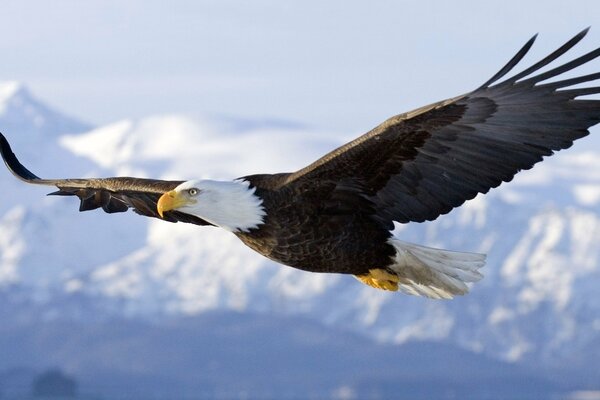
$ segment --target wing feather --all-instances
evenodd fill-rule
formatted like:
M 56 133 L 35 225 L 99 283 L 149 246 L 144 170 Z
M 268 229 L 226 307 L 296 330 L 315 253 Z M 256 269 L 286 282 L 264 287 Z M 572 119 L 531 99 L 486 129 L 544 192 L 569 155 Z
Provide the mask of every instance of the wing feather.
M 529 51 L 534 43 L 538 35 L 536 34 L 530 39 L 526 43 L 505 66 L 487 81 L 477 89 L 482 89 L 487 87 L 500 79 L 510 72 L 523 58 Z M 553 55 L 547 57 L 548 59 Z M 557 50 L 555 53 L 559 52 Z
M 500 82 L 522 59 L 532 46 L 536 37 L 531 38 L 502 69 L 479 88 L 469 93 L 436 103 L 391 118 L 364 135 L 326 155 L 310 165 L 286 177 L 281 186 L 292 185 L 305 180 L 328 180 L 353 179 L 360 184 L 364 194 L 376 207 L 375 217 L 391 229 L 394 221 L 403 222 L 432 220 L 482 193 L 511 180 L 518 171 L 527 169 L 556 151 L 570 147 L 574 141 L 589 134 L 588 128 L 600 122 L 600 100 L 577 98 L 582 96 L 600 93 L 600 86 L 577 88 L 571 86 L 600 79 L 600 72 L 548 83 L 541 83 L 578 67 L 600 56 L 599 48 L 541 74 L 537 71 L 555 61 L 576 45 L 587 34 L 587 28 L 546 57 L 521 72 Z
M 587 34 L 590 28 L 588 27 L 579 33 L 563 45 L 549 55 L 533 65 L 521 72 L 515 75 L 506 81 L 508 83 L 513 83 L 525 77 L 551 63 L 567 52 L 582 40 Z M 483 86 L 486 87 L 493 82 L 488 82 L 489 84 Z M 537 35 L 532 38 L 535 39 Z M 527 48 L 528 51 L 531 46 Z
M 162 194 L 173 189 L 184 181 L 172 181 L 126 177 L 79 179 L 41 179 L 22 165 L 13 152 L 6 138 L 0 132 L 0 152 L 6 165 L 13 175 L 25 182 L 32 184 L 51 186 L 56 186 L 59 190 L 48 195 L 75 196 L 80 199 L 79 211 L 87 211 L 101 208 L 108 213 L 115 213 L 124 212 L 131 208 L 138 214 L 149 217 L 160 218 L 156 206 L 158 200 Z M 210 225 L 210 223 L 191 215 L 175 211 L 164 212 L 164 220 L 171 222 L 183 222 L 201 225 Z

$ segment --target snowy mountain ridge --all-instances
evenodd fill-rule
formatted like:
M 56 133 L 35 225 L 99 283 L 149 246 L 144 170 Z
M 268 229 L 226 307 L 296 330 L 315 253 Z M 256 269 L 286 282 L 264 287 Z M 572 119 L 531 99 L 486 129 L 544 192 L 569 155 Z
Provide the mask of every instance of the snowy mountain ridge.
M 42 196 L 50 190 L 23 185 L 6 172 L 0 174 L 0 185 L 15 194 L 0 204 L 0 290 L 23 290 L 34 302 L 57 305 L 85 298 L 117 313 L 158 319 L 176 315 L 193 315 L 217 309 L 300 315 L 389 342 L 432 339 L 451 343 L 510 361 L 544 360 L 557 365 L 575 354 L 599 353 L 592 345 L 600 339 L 600 214 L 600 148 L 594 146 L 599 130 L 595 127 L 590 138 L 582 139 L 571 148 L 518 175 L 514 181 L 477 198 L 433 223 L 398 225 L 396 234 L 404 240 L 448 249 L 489 253 L 483 280 L 474 286 L 470 295 L 446 303 L 373 290 L 346 276 L 312 274 L 273 264 L 244 246 L 232 235 L 220 230 L 139 218 L 132 213 L 109 215 L 99 212 L 77 213 L 77 200 Z M 8 137 L 21 161 L 41 177 L 68 177 L 126 175 L 172 179 L 210 178 L 229 179 L 253 173 L 291 171 L 303 166 L 361 132 L 343 136 L 300 127 L 273 126 L 176 115 L 155 116 L 139 120 L 125 120 L 93 129 L 55 112 L 33 99 L 20 84 L 0 85 L 0 130 Z

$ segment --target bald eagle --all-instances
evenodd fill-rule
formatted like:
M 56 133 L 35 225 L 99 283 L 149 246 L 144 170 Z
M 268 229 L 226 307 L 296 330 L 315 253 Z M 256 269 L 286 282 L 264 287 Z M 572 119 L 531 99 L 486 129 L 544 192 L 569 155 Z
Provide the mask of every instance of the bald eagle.
M 360 137 L 336 149 L 296 172 L 245 176 L 231 181 L 194 180 L 174 181 L 120 177 L 93 179 L 41 179 L 24 167 L 17 159 L 4 136 L 0 135 L 0 151 L 9 170 L 18 178 L 28 183 L 58 187 L 51 195 L 76 196 L 80 199 L 80 212 L 100 208 L 109 213 L 123 212 L 131 208 L 138 214 L 167 221 L 216 226 L 231 232 L 252 249 L 276 262 L 306 271 L 348 274 L 375 288 L 435 298 L 449 298 L 469 292 L 468 283 L 478 281 L 482 276 L 479 270 L 485 263 L 485 255 L 436 249 L 402 241 L 393 236 L 394 222 L 402 223 L 430 221 L 482 193 L 511 180 L 517 172 L 527 169 L 556 151 L 570 147 L 575 140 L 588 135 L 588 128 L 600 122 L 600 100 L 578 97 L 600 93 L 600 87 L 581 87 L 576 85 L 600 79 L 600 72 L 561 80 L 548 81 L 600 56 L 600 48 L 544 72 L 538 72 L 575 46 L 587 34 L 587 28 L 545 58 L 519 73 L 502 80 L 529 51 L 536 37 L 532 37 L 505 66 L 489 80 L 473 91 L 392 117 Z

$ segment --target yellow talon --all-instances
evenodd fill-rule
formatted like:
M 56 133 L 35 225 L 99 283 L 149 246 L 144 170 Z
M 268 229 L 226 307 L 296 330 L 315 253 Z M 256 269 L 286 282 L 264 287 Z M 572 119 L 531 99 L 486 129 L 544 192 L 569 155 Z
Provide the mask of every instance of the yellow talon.
M 391 273 L 384 269 L 375 268 L 377 269 L 370 269 L 368 274 L 360 275 L 355 275 L 355 277 L 363 283 L 367 285 L 378 289 L 392 291 L 398 291 L 398 283 L 399 279 L 397 275 Z

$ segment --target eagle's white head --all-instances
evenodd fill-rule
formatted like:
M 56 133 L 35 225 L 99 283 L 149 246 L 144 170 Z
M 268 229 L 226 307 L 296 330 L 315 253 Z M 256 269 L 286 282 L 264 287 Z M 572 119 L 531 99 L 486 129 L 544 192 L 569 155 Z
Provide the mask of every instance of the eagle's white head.
M 250 188 L 249 182 L 243 180 L 227 181 L 199 180 L 190 180 L 181 184 L 174 189 L 162 195 L 157 204 L 157 211 L 162 218 L 164 212 L 174 210 L 193 215 L 222 228 L 232 232 L 242 231 L 244 232 L 257 227 L 263 223 L 266 213 L 262 205 L 262 201 L 255 193 L 255 188 Z

